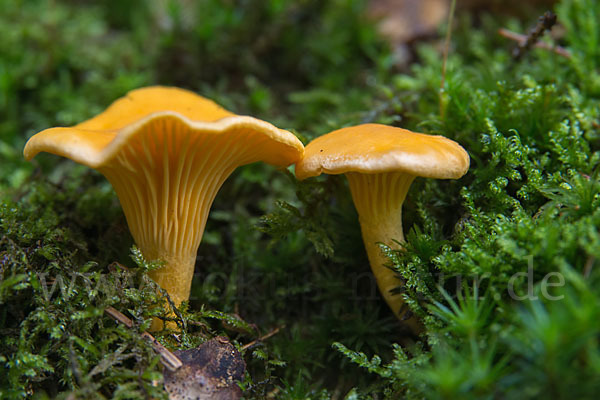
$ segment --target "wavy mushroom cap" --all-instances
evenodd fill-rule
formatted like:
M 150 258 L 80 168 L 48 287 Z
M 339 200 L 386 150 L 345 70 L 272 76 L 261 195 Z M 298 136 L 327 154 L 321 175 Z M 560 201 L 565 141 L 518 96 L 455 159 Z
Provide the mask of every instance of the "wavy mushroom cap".
M 188 298 L 198 246 L 201 240 L 210 207 L 221 185 L 238 166 L 261 161 L 283 168 L 302 159 L 304 148 L 302 143 L 291 133 L 252 117 L 234 115 L 211 101 L 180 88 L 151 87 L 137 90 L 116 101 L 102 114 L 70 128 L 51 128 L 34 135 L 25 146 L 24 153 L 26 160 L 43 151 L 66 157 L 98 170 L 109 180 L 118 196 L 135 242 L 147 259 L 163 259 L 167 265 L 150 273 L 151 277 L 168 292 L 176 304 Z
M 243 141 L 245 136 L 253 137 L 264 148 L 260 152 L 263 156 L 260 160 L 276 166 L 287 166 L 299 160 L 303 153 L 303 145 L 292 133 L 277 128 L 270 123 L 247 116 L 238 116 L 226 110 L 210 100 L 183 89 L 157 86 L 130 91 L 125 97 L 117 100 L 102 113 L 75 126 L 66 128 L 61 127 L 46 129 L 33 136 L 27 143 L 23 154 L 28 161 L 40 152 L 46 152 L 65 157 L 93 168 L 98 168 L 107 163 L 116 156 L 123 147 L 137 136 L 146 133 L 153 124 L 167 119 L 172 121 L 172 126 L 186 126 L 188 130 L 204 135 L 235 134 Z M 254 145 L 251 140 L 247 146 Z
M 365 124 L 336 130 L 315 139 L 306 146 L 304 157 L 296 166 L 296 177 L 301 180 L 324 173 L 331 174 L 340 174 L 351 172 L 370 174 L 398 171 L 417 176 L 440 179 L 458 179 L 466 173 L 469 167 L 469 157 L 467 152 L 457 143 L 442 136 L 436 136 L 413 132 L 405 129 L 378 124 Z

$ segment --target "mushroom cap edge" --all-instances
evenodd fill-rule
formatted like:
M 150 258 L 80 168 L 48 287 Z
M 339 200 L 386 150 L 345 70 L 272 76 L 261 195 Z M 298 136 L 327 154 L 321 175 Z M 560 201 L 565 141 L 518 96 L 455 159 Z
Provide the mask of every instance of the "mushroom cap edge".
M 296 177 L 301 180 L 324 173 L 331 174 L 342 174 L 348 172 L 356 172 L 370 174 L 398 171 L 402 171 L 416 176 L 439 179 L 457 179 L 463 176 L 468 170 L 470 162 L 469 156 L 465 149 L 454 141 L 444 137 L 412 132 L 405 129 L 379 124 L 364 124 L 335 130 L 315 139 L 306 146 L 304 158 L 295 166 Z
M 298 138 L 290 132 L 280 129 L 269 123 L 249 116 L 238 116 L 233 114 L 213 122 L 193 121 L 177 112 L 169 111 L 162 111 L 153 113 L 119 130 L 99 130 L 83 129 L 79 126 L 50 128 L 40 132 L 30 138 L 24 149 L 24 157 L 29 160 L 42 151 L 65 157 L 82 164 L 96 169 L 108 162 L 127 144 L 128 140 L 138 134 L 144 125 L 161 118 L 173 118 L 184 124 L 193 130 L 212 135 L 224 134 L 232 130 L 245 128 L 259 132 L 263 134 L 277 145 L 277 149 L 267 154 L 263 161 L 276 166 L 287 166 L 296 162 L 302 158 L 304 147 Z

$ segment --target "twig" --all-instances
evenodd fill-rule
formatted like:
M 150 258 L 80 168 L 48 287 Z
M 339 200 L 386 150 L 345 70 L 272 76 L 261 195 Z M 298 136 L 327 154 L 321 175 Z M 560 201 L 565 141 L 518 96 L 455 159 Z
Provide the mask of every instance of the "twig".
M 519 60 L 533 45 L 537 43 L 539 38 L 547 31 L 551 30 L 556 23 L 557 19 L 557 15 L 550 11 L 546 11 L 543 15 L 539 17 L 537 23 L 529 32 L 526 36 L 524 41 L 518 43 L 518 45 L 513 51 L 513 56 L 515 60 Z
M 172 371 L 175 371 L 183 365 L 182 361 L 160 343 L 148 332 L 143 332 L 141 336 L 150 341 L 150 342 L 154 349 L 161 357 L 161 363 L 167 368 Z M 129 328 L 133 328 L 133 321 L 114 308 L 110 306 L 104 310 L 107 315 Z
M 534 47 L 546 50 L 552 51 L 557 54 L 566 58 L 570 58 L 571 54 L 568 50 L 560 46 L 554 46 L 542 41 L 538 41 L 533 44 Z M 499 34 L 504 37 L 518 42 L 520 46 L 527 41 L 527 36 L 502 28 L 501 27 L 498 31 Z
M 152 335 L 147 332 L 143 332 L 142 336 L 150 341 L 155 351 L 160 354 L 162 364 L 170 370 L 174 371 L 180 368 L 183 364 L 181 360 L 155 339 Z
M 443 96 L 445 89 L 444 90 L 447 64 L 447 60 L 449 51 L 450 42 L 452 27 L 456 2 L 456 0 L 452 0 L 448 19 L 448 23 L 444 46 L 443 51 L 443 58 L 441 79 L 439 92 L 440 110 L 440 117 L 444 117 L 445 112 L 445 108 Z
M 109 271 L 114 272 L 118 270 L 116 269 L 120 269 L 126 271 L 131 271 L 127 267 L 120 263 L 115 261 L 108 265 L 108 267 Z
M 122 323 L 124 325 L 129 328 L 133 328 L 133 324 L 132 320 L 127 317 L 114 308 L 110 306 L 107 306 L 104 311 L 107 314 L 118 322 Z
M 166 290 L 162 289 L 164 288 L 159 288 L 161 294 L 165 296 L 173 312 L 177 318 L 181 321 L 183 327 L 183 331 L 187 329 L 187 323 L 173 301 L 170 297 Z M 173 322 L 177 323 L 177 319 Z
M 278 333 L 282 327 L 277 327 L 270 332 L 265 335 L 260 337 L 253 341 L 241 347 L 242 351 L 244 351 L 254 346 L 258 343 L 268 339 Z

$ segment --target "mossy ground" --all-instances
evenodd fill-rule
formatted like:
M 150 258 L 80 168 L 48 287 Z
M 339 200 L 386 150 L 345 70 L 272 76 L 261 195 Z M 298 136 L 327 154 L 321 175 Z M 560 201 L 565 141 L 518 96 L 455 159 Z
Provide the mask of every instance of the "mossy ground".
M 240 347 L 278 328 L 277 334 L 243 352 L 249 368 L 243 386 L 248 399 L 503 398 L 593 398 L 600 390 L 600 209 L 600 5 L 592 0 L 565 0 L 554 6 L 564 33 L 555 42 L 571 51 L 569 58 L 536 48 L 517 61 L 510 56 L 513 44 L 495 33 L 500 26 L 524 33 L 543 10 L 517 20 L 495 14 L 459 15 L 453 30 L 444 90 L 440 95 L 442 60 L 438 39 L 413 45 L 416 59 L 407 70 L 394 67 L 392 52 L 364 16 L 364 1 L 203 1 L 187 9 L 179 2 L 110 1 L 100 2 L 7 1 L 0 13 L 0 323 L 0 397 L 162 398 L 160 360 L 140 335 L 155 315 L 164 315 L 163 300 L 143 272 L 156 266 L 137 255 L 116 197 L 105 179 L 95 172 L 46 154 L 24 163 L 21 153 L 26 138 L 49 126 L 71 125 L 96 114 L 129 89 L 152 84 L 179 85 L 211 97 L 236 113 L 254 115 L 294 131 L 305 141 L 341 126 L 366 122 L 388 123 L 457 140 L 471 153 L 471 171 L 458 181 L 415 180 L 403 209 L 408 245 L 404 252 L 388 251 L 391 263 L 406 283 L 402 295 L 427 328 L 417 339 L 406 334 L 373 288 L 347 183 L 335 175 L 298 183 L 290 173 L 259 164 L 240 168 L 225 184 L 214 203 L 200 250 L 191 300 L 178 319 L 180 331 L 155 334 L 170 349 L 190 348 L 216 335 L 225 335 Z M 102 312 L 111 305 L 135 321 L 133 330 L 117 324 Z

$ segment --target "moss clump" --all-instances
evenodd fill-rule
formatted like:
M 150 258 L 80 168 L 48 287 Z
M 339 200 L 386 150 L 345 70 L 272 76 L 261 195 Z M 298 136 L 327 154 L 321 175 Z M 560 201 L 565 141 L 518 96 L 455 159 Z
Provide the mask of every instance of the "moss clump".
M 146 392 L 164 397 L 163 393 L 151 384 L 161 376 L 157 358 L 150 345 L 141 338 L 137 332 L 115 324 L 103 316 L 103 309 L 110 305 L 128 310 L 137 317 L 138 330 L 148 325 L 143 318 L 160 309 L 154 285 L 141 273 L 142 268 L 129 270 L 115 262 L 108 266 L 106 259 L 95 259 L 91 254 L 100 254 L 114 260 L 121 252 L 103 245 L 93 246 L 96 240 L 110 240 L 113 246 L 124 238 L 113 227 L 122 223 L 109 191 L 102 200 L 100 192 L 93 203 L 76 188 L 80 185 L 89 186 L 94 179 L 69 175 L 69 185 L 30 182 L 26 192 L 20 193 L 17 201 L 4 201 L 0 210 L 1 229 L 0 300 L 2 304 L 0 351 L 2 370 L 1 393 L 8 398 L 18 398 L 44 394 L 53 397 L 69 388 L 75 389 L 74 394 L 83 398 L 97 395 L 142 396 Z M 78 220 L 80 215 L 89 216 L 84 221 Z M 112 210 L 113 220 L 102 220 L 110 215 Z
M 595 38 L 600 30 L 598 23 L 588 24 L 580 14 L 585 2 L 592 14 L 600 13 L 600 8 L 591 2 L 563 1 L 557 8 L 559 19 L 571 28 L 564 43 L 574 55 L 568 60 L 546 51 L 535 50 L 519 63 L 511 59 L 505 44 L 500 49 L 493 36 L 483 32 L 495 32 L 493 22 L 487 21 L 482 32 L 475 32 L 468 26 L 455 32 L 455 43 L 470 43 L 464 51 L 456 50 L 450 58 L 447 82 L 442 100 L 443 116 L 435 94 L 439 84 L 439 61 L 429 47 L 421 50 L 425 62 L 415 68 L 410 76 L 396 76 L 396 89 L 410 96 L 402 101 L 404 124 L 439 133 L 450 133 L 469 150 L 473 161 L 470 174 L 461 182 L 423 182 L 409 194 L 407 216 L 412 227 L 406 252 L 388 252 L 393 264 L 410 289 L 405 292 L 414 312 L 427 323 L 427 347 L 396 348 L 395 360 L 383 366 L 378 358 L 370 359 L 340 343 L 334 346 L 358 364 L 381 376 L 387 384 L 389 398 L 402 391 L 410 398 L 480 398 L 500 395 L 506 398 L 537 398 L 546 396 L 591 398 L 598 389 L 598 345 L 600 298 L 597 267 L 600 214 L 599 152 L 598 139 L 599 98 L 595 88 L 598 71 L 597 55 L 587 48 L 588 42 L 573 38 L 588 34 Z M 585 77 L 577 72 L 584 65 L 588 66 Z

